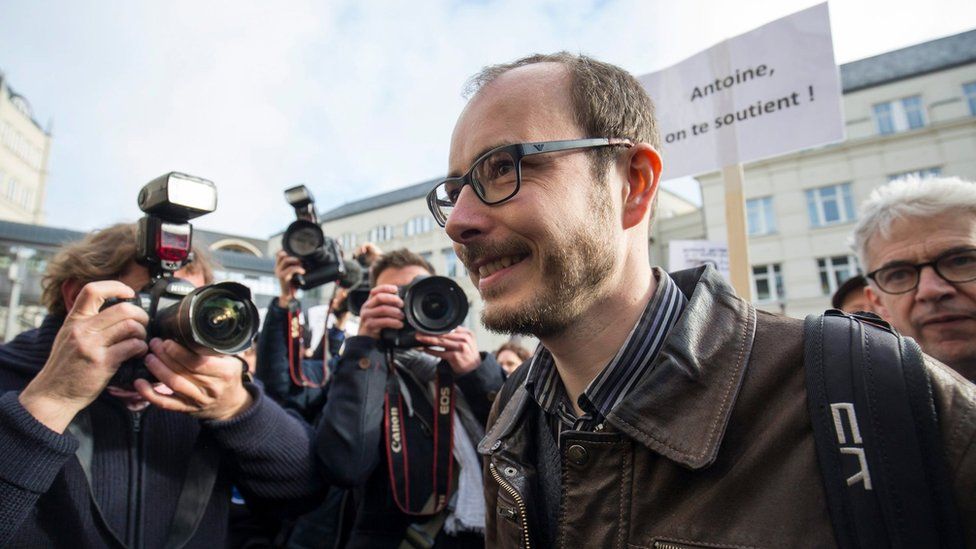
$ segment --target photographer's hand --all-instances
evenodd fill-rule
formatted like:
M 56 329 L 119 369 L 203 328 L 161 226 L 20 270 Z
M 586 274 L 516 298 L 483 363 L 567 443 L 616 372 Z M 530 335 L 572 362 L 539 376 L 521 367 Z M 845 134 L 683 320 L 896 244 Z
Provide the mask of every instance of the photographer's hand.
M 476 370 L 481 364 L 481 358 L 473 332 L 463 326 L 455 329 L 450 333 L 439 335 L 430 335 L 416 334 L 417 341 L 427 346 L 443 347 L 444 351 L 438 351 L 428 348 L 423 349 L 425 353 L 446 360 L 455 374 L 462 375 Z
M 167 410 L 185 413 L 199 419 L 224 420 L 232 419 L 247 409 L 253 403 L 253 399 L 243 385 L 241 361 L 231 356 L 200 356 L 173 341 L 154 338 L 150 343 L 150 353 L 146 357 L 146 365 L 150 372 L 174 393 L 170 395 L 159 392 L 147 381 L 143 379 L 135 380 L 135 388 L 145 399 L 154 405 Z
M 289 255 L 285 251 L 281 250 L 276 254 L 275 269 L 274 267 L 275 274 L 278 279 L 281 291 L 278 302 L 279 306 L 283 308 L 287 308 L 290 300 L 292 299 L 294 292 L 294 288 L 291 284 L 291 279 L 296 275 L 304 275 L 305 271 L 301 263 L 300 259 Z
M 383 253 L 376 245 L 371 242 L 367 242 L 359 246 L 356 250 L 353 255 L 354 258 L 364 257 L 367 265 L 372 265 Z
M 44 367 L 19 396 L 20 404 L 39 421 L 55 432 L 62 433 L 78 412 L 87 407 L 104 389 L 122 362 L 146 352 L 146 325 L 149 319 L 145 311 L 131 303 L 121 303 L 99 311 L 105 300 L 112 298 L 132 298 L 135 292 L 128 286 L 118 281 L 100 281 L 90 283 L 83 287 L 54 340 L 50 355 Z
M 403 300 L 399 297 L 397 285 L 380 285 L 373 288 L 370 292 L 370 296 L 363 305 L 360 312 L 360 322 L 358 335 L 371 337 L 375 340 L 379 340 L 381 330 L 388 328 L 398 330 L 404 327 Z

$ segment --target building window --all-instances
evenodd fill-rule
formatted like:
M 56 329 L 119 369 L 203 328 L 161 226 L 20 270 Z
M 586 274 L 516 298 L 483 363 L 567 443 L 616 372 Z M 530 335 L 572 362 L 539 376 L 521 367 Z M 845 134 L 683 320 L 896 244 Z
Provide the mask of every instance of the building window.
M 18 183 L 15 179 L 11 177 L 8 181 L 5 191 L 5 195 L 8 200 L 13 201 L 15 200 L 15 197 L 18 191 Z
M 356 240 L 356 234 L 347 232 L 340 236 L 340 243 L 344 251 L 352 252 L 357 243 Z
M 412 236 L 426 233 L 432 231 L 432 225 L 433 219 L 429 216 L 425 215 L 423 216 L 419 216 L 409 219 L 404 225 L 404 236 Z
M 811 227 L 818 227 L 847 222 L 853 220 L 855 215 L 850 183 L 829 186 L 805 190 Z
M 897 100 L 873 105 L 873 112 L 878 134 L 885 135 L 923 127 L 925 123 L 924 111 L 920 95 L 916 95 Z
M 446 269 L 445 276 L 454 278 L 466 276 L 467 273 L 462 263 L 458 259 L 453 248 L 444 248 L 442 252 L 445 259 Z
M 746 202 L 747 222 L 749 235 L 762 235 L 772 233 L 776 231 L 775 219 L 773 209 L 773 200 L 771 196 L 766 197 L 751 199 Z
M 394 228 L 390 225 L 382 225 L 372 229 L 369 234 L 369 241 L 375 243 L 385 242 L 394 238 Z
M 856 258 L 853 256 L 835 256 L 831 257 L 821 258 L 817 260 L 818 264 L 822 289 L 824 295 L 833 295 L 841 284 L 849 278 L 859 273 Z
M 762 265 L 753 266 L 753 290 L 755 301 L 760 302 L 780 301 L 785 300 L 785 292 L 781 268 L 779 264 Z
M 916 177 L 920 179 L 923 179 L 931 177 L 937 177 L 941 175 L 942 171 L 941 167 L 930 167 L 916 170 L 912 170 L 889 175 L 888 178 L 889 181 L 911 177 Z
M 976 116 L 976 81 L 963 84 L 963 90 L 969 107 L 970 115 Z
M 432 252 L 421 252 L 419 255 L 429 264 L 431 264 L 432 258 Z

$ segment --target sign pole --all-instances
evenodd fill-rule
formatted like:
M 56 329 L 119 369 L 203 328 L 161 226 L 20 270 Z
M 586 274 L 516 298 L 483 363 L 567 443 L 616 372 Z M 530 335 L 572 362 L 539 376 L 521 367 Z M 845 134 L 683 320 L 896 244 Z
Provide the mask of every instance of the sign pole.
M 722 172 L 724 181 L 726 224 L 727 232 L 730 281 L 738 296 L 747 301 L 751 301 L 750 266 L 746 228 L 745 203 L 743 190 L 744 174 L 742 163 L 737 163 L 723 168 Z

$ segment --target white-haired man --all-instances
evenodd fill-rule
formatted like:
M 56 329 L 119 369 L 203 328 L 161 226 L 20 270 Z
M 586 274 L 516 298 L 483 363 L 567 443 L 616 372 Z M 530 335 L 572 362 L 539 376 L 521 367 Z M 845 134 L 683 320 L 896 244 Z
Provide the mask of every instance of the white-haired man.
M 876 189 L 862 206 L 854 236 L 855 247 L 870 282 L 865 291 L 875 310 L 903 334 L 914 338 L 926 353 L 950 366 L 971 381 L 976 380 L 976 184 L 956 178 L 908 179 L 891 182 Z

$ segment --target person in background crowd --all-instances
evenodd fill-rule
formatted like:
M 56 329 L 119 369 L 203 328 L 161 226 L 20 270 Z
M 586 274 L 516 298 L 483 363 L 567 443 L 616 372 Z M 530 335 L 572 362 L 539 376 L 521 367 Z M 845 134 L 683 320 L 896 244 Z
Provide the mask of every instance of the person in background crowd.
M 588 57 L 563 52 L 487 67 L 470 81 L 470 99 L 459 117 L 451 139 L 448 176 L 427 194 L 429 209 L 450 238 L 484 301 L 482 323 L 494 331 L 535 335 L 541 342 L 530 362 L 516 370 L 497 397 L 480 451 L 485 457 L 486 537 L 487 547 L 832 547 L 835 540 L 806 401 L 803 322 L 763 312 L 741 299 L 710 265 L 671 274 L 650 265 L 647 243 L 661 174 L 660 140 L 651 101 L 641 84 L 623 69 Z M 955 456 L 949 470 L 960 516 L 976 517 L 976 398 L 972 386 L 933 360 L 927 361 L 947 454 Z M 963 525 L 970 544 L 976 544 L 976 520 Z
M 354 488 L 359 502 L 349 548 L 446 547 L 484 547 L 484 509 L 481 465 L 474 448 L 482 437 L 491 402 L 502 383 L 501 371 L 491 355 L 479 352 L 473 332 L 461 326 L 444 335 L 416 335 L 422 349 L 396 350 L 393 355 L 397 374 L 393 376 L 387 357 L 378 346 L 382 330 L 404 328 L 403 300 L 398 296 L 398 287 L 409 284 L 418 276 L 435 274 L 432 266 L 420 256 L 405 249 L 382 254 L 371 267 L 370 278 L 373 287 L 361 310 L 359 336 L 347 339 L 332 381 L 326 405 L 317 428 L 318 452 L 325 478 L 336 485 Z M 406 506 L 419 508 L 433 499 L 435 479 L 435 411 L 446 405 L 434 391 L 434 384 L 446 370 L 453 378 L 455 403 L 450 440 L 453 458 L 448 465 L 457 478 L 446 497 L 446 507 L 434 514 L 410 515 Z M 403 460 L 406 485 L 392 479 L 396 456 Z M 402 397 L 402 406 L 397 406 L 391 392 Z M 386 398 L 395 403 L 388 411 L 383 403 Z M 410 501 L 411 494 L 422 501 Z
M 505 342 L 495 353 L 495 357 L 501 368 L 506 378 L 512 374 L 519 366 L 531 356 L 531 351 L 522 346 L 512 342 Z
M 263 383 L 266 393 L 287 409 L 294 410 L 312 424 L 325 403 L 325 385 L 328 377 L 327 365 L 323 358 L 306 358 L 298 354 L 291 358 L 296 364 L 295 372 L 290 370 L 289 355 L 289 308 L 295 294 L 290 279 L 297 274 L 305 274 L 300 260 L 280 250 L 276 255 L 275 274 L 279 282 L 281 293 L 269 303 L 257 347 L 257 363 L 256 378 Z
M 305 510 L 325 493 L 309 451 L 310 427 L 264 396 L 260 388 L 243 380 L 241 360 L 232 356 L 197 356 L 173 341 L 146 340 L 147 312 L 128 302 L 101 309 L 107 298 L 131 298 L 150 280 L 147 268 L 136 263 L 136 227 L 120 223 L 65 246 L 47 265 L 42 298 L 49 311 L 40 328 L 23 333 L 0 350 L 0 547 L 151 547 L 176 546 L 212 549 L 225 544 L 232 484 L 238 486 L 255 512 L 274 516 Z M 136 380 L 135 391 L 107 385 L 124 360 L 141 357 L 159 383 Z M 202 250 L 195 250 L 195 261 L 175 274 L 195 285 L 210 283 L 213 273 Z
M 921 179 L 912 177 L 891 182 L 874 190 L 861 208 L 854 231 L 854 246 L 870 282 L 865 291 L 875 311 L 901 333 L 915 339 L 926 353 L 938 359 L 971 381 L 976 381 L 976 183 L 950 178 Z
M 832 307 L 848 313 L 863 312 L 873 312 L 870 302 L 864 291 L 867 284 L 867 279 L 861 275 L 854 275 L 846 280 L 837 290 L 832 297 Z

